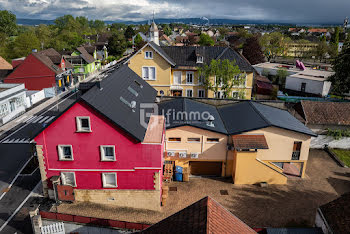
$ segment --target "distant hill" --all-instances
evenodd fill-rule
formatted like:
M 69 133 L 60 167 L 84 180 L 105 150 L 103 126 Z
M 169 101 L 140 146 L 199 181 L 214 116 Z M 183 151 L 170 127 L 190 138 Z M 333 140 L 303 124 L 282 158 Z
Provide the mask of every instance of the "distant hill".
M 255 20 L 243 20 L 221 19 L 209 19 L 209 23 L 214 25 L 233 24 L 243 24 L 247 25 L 252 24 L 271 24 L 288 25 L 292 23 L 281 23 L 269 21 Z M 154 21 L 158 24 L 176 23 L 191 24 L 196 24 L 200 25 L 208 23 L 207 21 L 200 18 L 183 18 L 171 19 L 159 18 Z M 54 20 L 31 19 L 17 19 L 17 24 L 22 25 L 35 25 L 44 24 L 49 25 L 54 23 Z M 147 24 L 149 20 L 139 21 L 126 21 L 118 20 L 116 21 L 104 21 L 108 24 L 116 23 L 133 24 Z M 322 26 L 321 25 L 327 26 L 332 25 L 334 24 L 310 24 L 304 23 L 306 24 L 298 24 L 301 25 L 317 26 L 316 25 Z

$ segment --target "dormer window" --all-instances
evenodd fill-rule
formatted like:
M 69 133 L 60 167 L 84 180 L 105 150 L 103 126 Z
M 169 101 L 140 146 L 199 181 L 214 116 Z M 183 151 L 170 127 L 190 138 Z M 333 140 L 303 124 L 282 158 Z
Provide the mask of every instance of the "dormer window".
M 151 51 L 146 51 L 145 54 L 145 59 L 153 59 L 153 52 Z
M 204 61 L 203 57 L 204 56 L 197 56 L 197 63 L 203 63 L 203 59 Z

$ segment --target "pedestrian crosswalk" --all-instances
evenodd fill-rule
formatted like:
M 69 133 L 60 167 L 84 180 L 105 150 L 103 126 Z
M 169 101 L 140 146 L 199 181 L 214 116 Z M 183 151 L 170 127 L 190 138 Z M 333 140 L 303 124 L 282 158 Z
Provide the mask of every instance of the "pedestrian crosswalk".
M 18 138 L 16 139 L 7 139 L 1 142 L 1 143 L 14 144 L 14 143 L 17 144 L 28 143 L 32 143 L 33 141 L 29 138 Z

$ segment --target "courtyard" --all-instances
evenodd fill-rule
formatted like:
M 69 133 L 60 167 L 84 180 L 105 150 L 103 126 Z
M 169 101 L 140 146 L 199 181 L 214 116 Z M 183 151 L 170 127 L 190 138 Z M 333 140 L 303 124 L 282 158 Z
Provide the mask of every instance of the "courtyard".
M 210 196 L 251 227 L 310 227 L 314 225 L 315 214 L 316 210 L 319 206 L 328 202 L 347 192 L 350 192 L 350 168 L 340 168 L 324 150 L 311 150 L 307 167 L 305 179 L 295 178 L 290 178 L 287 185 L 269 185 L 266 187 L 262 187 L 255 185 L 233 185 L 231 179 L 213 178 L 190 178 L 190 182 L 173 182 L 169 184 L 170 190 L 166 206 L 162 207 L 160 212 L 141 210 L 135 210 L 128 208 L 116 208 L 88 203 L 61 204 L 57 207 L 52 207 L 50 211 L 55 212 L 85 216 L 103 218 L 133 222 L 153 224 L 184 208 L 202 198 L 206 196 Z

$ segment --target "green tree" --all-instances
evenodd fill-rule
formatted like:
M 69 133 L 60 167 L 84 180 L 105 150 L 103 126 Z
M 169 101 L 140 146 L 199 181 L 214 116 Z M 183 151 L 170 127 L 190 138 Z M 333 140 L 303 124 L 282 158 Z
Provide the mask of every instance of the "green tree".
M 19 35 L 15 40 L 11 46 L 13 51 L 11 58 L 15 58 L 28 56 L 32 51 L 32 50 L 36 49 L 39 50 L 40 48 L 40 44 L 39 40 L 36 36 L 34 32 L 29 31 Z
M 332 63 L 335 74 L 328 79 L 332 82 L 332 91 L 333 93 L 342 95 L 342 94 L 350 92 L 350 42 L 346 42 L 344 45 L 342 50 Z
M 114 33 L 109 41 L 108 48 L 109 53 L 114 56 L 118 57 L 122 56 L 125 51 L 127 47 L 127 44 L 124 35 L 120 33 Z
M 321 40 L 318 44 L 317 48 L 316 49 L 316 55 L 317 57 L 320 61 L 321 62 L 325 57 L 329 49 L 326 41 L 326 37 L 324 35 L 321 39 Z
M 201 78 L 206 89 L 210 90 L 216 93 L 220 90 L 224 92 L 224 97 L 230 97 L 233 89 L 235 86 L 239 86 L 244 84 L 246 78 L 246 74 L 242 73 L 239 68 L 235 61 L 231 61 L 226 59 L 224 60 L 212 60 L 210 65 L 205 65 L 199 68 L 199 75 Z M 240 98 L 244 98 L 244 93 L 239 93 Z
M 140 35 L 141 34 L 137 34 L 134 40 L 134 42 L 136 49 L 137 50 L 141 48 L 142 48 L 142 47 L 144 44 L 145 43 Z
M 200 35 L 200 39 L 198 43 L 198 44 L 202 46 L 212 46 L 214 45 L 214 41 L 209 35 L 201 33 L 203 34 Z
M 42 24 L 39 25 L 39 26 L 35 28 L 35 32 L 36 36 L 38 39 L 40 43 L 40 48 L 43 49 L 48 48 L 51 40 L 52 40 L 52 32 L 49 27 L 49 26 Z
M 282 55 L 285 49 L 284 44 L 285 39 L 281 33 L 277 32 L 274 32 L 270 34 L 264 34 L 260 39 L 260 43 L 264 52 L 265 56 L 268 58 L 268 62 L 269 61 L 277 56 Z
M 75 18 L 71 15 L 65 15 L 60 17 L 59 17 L 55 19 L 54 23 L 55 25 L 59 30 L 60 31 L 64 30 L 73 31 L 78 31 L 79 27 L 79 23 L 76 22 Z
M 101 33 L 105 30 L 106 26 L 104 21 L 100 20 L 92 20 L 90 21 L 89 22 L 89 26 L 94 29 L 95 29 L 97 33 Z
M 172 30 L 170 28 L 168 24 L 166 24 L 165 26 L 164 24 L 163 30 L 165 35 L 170 36 L 172 34 Z
M 278 68 L 276 76 L 276 78 L 275 82 L 282 87 L 285 85 L 286 78 L 288 75 L 288 73 L 286 69 L 284 68 Z
M 126 39 L 128 39 L 132 38 L 135 34 L 134 30 L 133 30 L 132 26 L 129 25 L 125 31 L 124 35 Z
M 0 33 L 4 33 L 9 36 L 11 36 L 15 34 L 17 30 L 16 15 L 6 10 L 2 10 L 1 12 L 0 10 Z
M 340 28 L 338 27 L 336 27 L 333 35 L 332 35 L 330 47 L 330 54 L 332 58 L 333 56 L 333 58 L 337 56 L 338 55 L 339 39 Z

